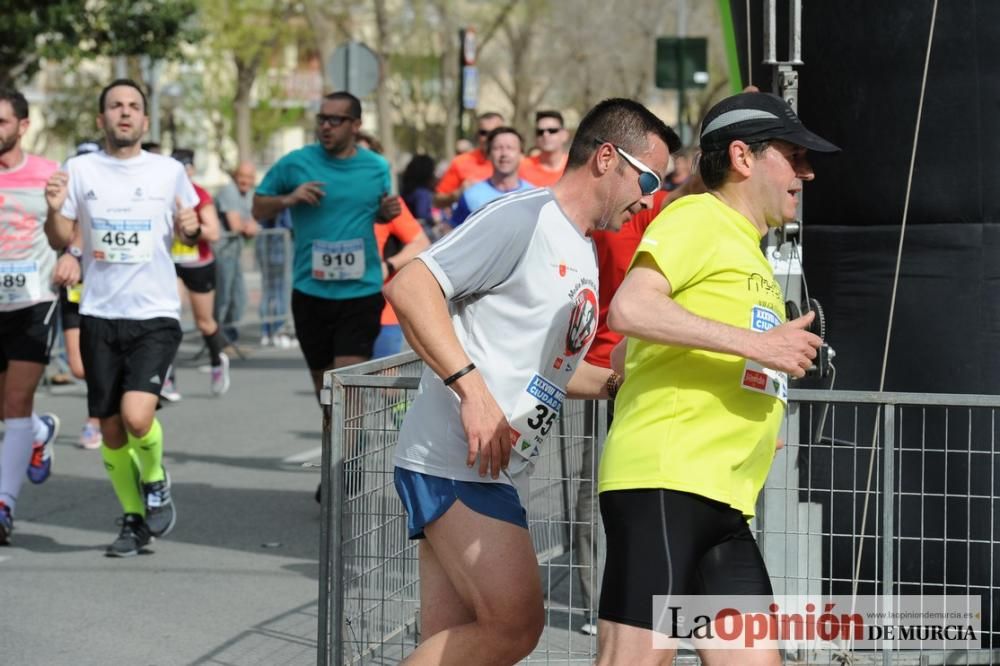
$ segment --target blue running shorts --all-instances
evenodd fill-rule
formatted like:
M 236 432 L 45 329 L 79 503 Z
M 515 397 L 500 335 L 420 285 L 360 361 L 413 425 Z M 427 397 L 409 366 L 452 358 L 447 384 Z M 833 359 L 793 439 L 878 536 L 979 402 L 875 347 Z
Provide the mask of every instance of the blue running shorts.
M 454 480 L 395 467 L 394 476 L 395 486 L 408 514 L 407 528 L 410 539 L 425 539 L 424 528 L 443 515 L 457 499 L 477 513 L 528 529 L 526 513 L 513 486 L 502 483 L 474 482 Z

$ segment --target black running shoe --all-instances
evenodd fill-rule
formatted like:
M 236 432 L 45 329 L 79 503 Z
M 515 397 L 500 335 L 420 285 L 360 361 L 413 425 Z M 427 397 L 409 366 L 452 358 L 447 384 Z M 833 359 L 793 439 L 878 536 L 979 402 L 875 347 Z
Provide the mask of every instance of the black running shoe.
M 171 482 L 170 475 L 164 470 L 165 475 L 163 480 L 151 483 L 143 483 L 142 488 L 146 509 L 146 522 L 152 535 L 156 537 L 163 537 L 170 533 L 176 524 L 176 511 L 171 494 Z
M 3 501 L 0 501 L 0 545 L 8 545 L 10 542 L 10 538 L 13 531 L 13 521 L 10 509 L 6 505 Z
M 129 557 L 137 555 L 149 544 L 151 536 L 149 528 L 141 515 L 126 513 L 120 521 L 121 529 L 118 538 L 106 549 L 106 555 L 110 557 Z

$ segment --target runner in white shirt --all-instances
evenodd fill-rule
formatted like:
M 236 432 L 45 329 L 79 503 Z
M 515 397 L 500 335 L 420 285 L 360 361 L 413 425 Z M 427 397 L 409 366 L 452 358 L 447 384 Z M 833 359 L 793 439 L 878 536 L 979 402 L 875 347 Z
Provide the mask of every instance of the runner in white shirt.
M 595 229 L 617 229 L 636 212 L 649 206 L 667 168 L 669 129 L 643 106 L 630 100 L 615 99 L 602 102 L 588 113 L 579 126 L 563 177 L 551 188 L 507 195 L 478 210 L 460 229 L 407 265 L 385 289 L 409 342 L 427 364 L 418 395 L 403 424 L 396 453 L 395 484 L 409 515 L 408 534 L 420 541 L 422 642 L 407 664 L 484 663 L 513 664 L 530 654 L 544 625 L 541 583 L 526 520 L 527 482 L 535 457 L 566 396 L 602 398 L 616 378 L 609 370 L 588 365 L 582 360 L 597 328 L 597 263 L 589 232 Z
M 162 466 L 163 432 L 155 414 L 162 382 L 181 340 L 180 305 L 170 247 L 175 236 L 188 245 L 196 245 L 202 231 L 193 208 L 199 200 L 181 164 L 170 158 L 141 151 L 140 140 L 148 126 L 145 95 L 134 81 L 119 78 L 100 93 L 98 123 L 106 137 L 105 151 L 77 157 L 49 179 L 46 191 L 48 213 L 45 229 L 52 247 L 65 248 L 79 225 L 83 240 L 83 265 L 86 276 L 81 305 L 81 351 L 86 372 L 89 413 L 101 420 L 103 462 L 124 512 L 120 534 L 107 550 L 107 555 L 124 557 L 138 554 L 149 542 L 151 536 L 165 536 L 173 527 L 177 516 L 170 492 L 170 480 Z
M 58 434 L 59 420 L 54 414 L 37 415 L 33 412 L 35 392 L 48 360 L 58 285 L 76 283 L 80 274 L 78 262 L 70 256 L 58 260 L 46 241 L 43 229 L 45 210 L 44 188 L 48 177 L 59 167 L 56 163 L 22 151 L 21 140 L 29 127 L 28 104 L 23 95 L 12 89 L 0 88 L 0 418 L 5 425 L 0 452 L 0 544 L 9 543 L 17 499 L 26 474 L 33 483 L 45 482 L 51 471 L 53 442 Z

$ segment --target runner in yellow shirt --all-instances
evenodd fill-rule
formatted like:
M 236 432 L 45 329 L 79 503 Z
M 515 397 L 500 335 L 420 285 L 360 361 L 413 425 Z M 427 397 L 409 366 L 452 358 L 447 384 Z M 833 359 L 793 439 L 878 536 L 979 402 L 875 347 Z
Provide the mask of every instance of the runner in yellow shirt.
M 707 113 L 701 133 L 701 175 L 709 192 L 681 198 L 667 208 L 647 229 L 628 273 L 609 310 L 608 326 L 629 337 L 625 365 L 625 380 L 616 400 L 616 413 L 599 468 L 600 507 L 609 545 L 599 611 L 600 664 L 671 663 L 670 651 L 653 651 L 653 595 L 772 595 L 769 577 L 747 522 L 772 461 L 787 394 L 787 374 L 800 378 L 811 365 L 821 339 L 807 330 L 813 314 L 785 323 L 783 294 L 759 245 L 769 228 L 780 227 L 795 217 L 798 192 L 815 175 L 806 157 L 807 149 L 831 153 L 840 149 L 807 130 L 782 98 L 762 93 L 744 93 L 722 101 Z M 777 649 L 701 654 L 706 663 L 781 664 Z

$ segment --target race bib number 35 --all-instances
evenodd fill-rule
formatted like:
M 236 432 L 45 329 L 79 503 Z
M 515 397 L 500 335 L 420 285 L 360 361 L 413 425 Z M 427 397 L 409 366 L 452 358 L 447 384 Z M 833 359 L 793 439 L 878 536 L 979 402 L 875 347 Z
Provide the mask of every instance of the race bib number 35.
M 38 263 L 33 261 L 25 262 L 0 262 L 0 304 L 21 303 L 35 302 L 41 298 L 41 287 Z
M 312 247 L 312 277 L 318 280 L 329 281 L 356 280 L 361 279 L 365 272 L 365 245 L 363 239 L 352 239 L 343 241 L 314 241 Z
M 538 455 L 538 449 L 556 421 L 566 394 L 563 390 L 543 377 L 536 374 L 521 393 L 510 420 L 511 427 L 516 438 L 513 444 L 513 450 L 525 458 L 530 459 Z
M 787 404 L 788 382 L 786 373 L 767 368 L 753 361 L 746 360 L 741 381 L 743 389 L 776 397 Z M 782 321 L 777 314 L 770 309 L 760 306 L 753 306 L 751 313 L 750 329 L 759 332 L 764 332 L 779 325 Z
M 145 263 L 151 261 L 153 253 L 152 221 L 148 220 L 111 220 L 94 218 L 91 223 L 92 231 L 91 239 L 94 259 L 100 261 L 111 263 Z

